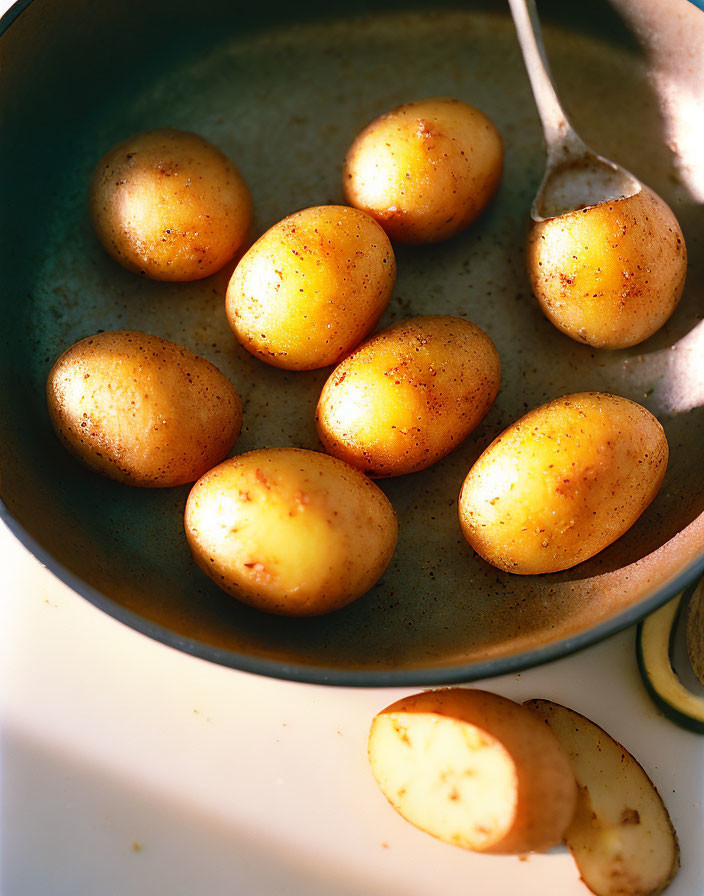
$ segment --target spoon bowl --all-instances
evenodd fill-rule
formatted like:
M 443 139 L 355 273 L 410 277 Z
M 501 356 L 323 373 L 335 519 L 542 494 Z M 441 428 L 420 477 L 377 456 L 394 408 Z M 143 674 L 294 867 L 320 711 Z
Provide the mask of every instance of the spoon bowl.
M 531 207 L 531 218 L 535 223 L 608 202 L 627 199 L 639 195 L 644 185 L 626 169 L 596 153 L 583 144 L 581 153 L 565 151 L 549 156 L 545 174 Z M 562 144 L 566 151 L 568 145 Z

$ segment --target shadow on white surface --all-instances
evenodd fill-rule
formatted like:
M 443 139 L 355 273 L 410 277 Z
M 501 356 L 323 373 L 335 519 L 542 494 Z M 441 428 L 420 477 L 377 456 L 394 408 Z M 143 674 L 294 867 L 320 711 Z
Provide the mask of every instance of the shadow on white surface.
M 137 896 L 167 892 L 170 896 L 270 894 L 274 896 L 369 896 L 390 892 L 388 885 L 378 889 L 368 880 L 351 880 L 349 868 L 343 870 L 270 841 L 264 842 L 225 820 L 118 775 L 112 769 L 82 760 L 20 731 L 6 728 L 1 735 L 2 791 L 0 826 L 0 893 L 4 896 Z

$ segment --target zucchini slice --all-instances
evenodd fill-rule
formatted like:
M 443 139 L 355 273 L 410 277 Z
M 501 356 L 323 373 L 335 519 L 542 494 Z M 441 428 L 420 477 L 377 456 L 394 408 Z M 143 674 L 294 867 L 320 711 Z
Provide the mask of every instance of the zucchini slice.
M 686 623 L 686 645 L 691 666 L 697 678 L 704 686 L 704 588 L 700 582 L 700 586 L 696 589 L 689 602 Z
M 704 734 L 704 697 L 694 693 L 684 686 L 674 670 L 671 658 L 673 641 L 681 610 L 690 594 L 694 599 L 698 595 L 690 590 L 670 601 L 642 621 L 638 626 L 636 640 L 637 661 L 644 684 L 652 700 L 669 719 L 682 727 L 697 733 Z M 698 593 L 702 590 L 704 579 L 696 587 Z

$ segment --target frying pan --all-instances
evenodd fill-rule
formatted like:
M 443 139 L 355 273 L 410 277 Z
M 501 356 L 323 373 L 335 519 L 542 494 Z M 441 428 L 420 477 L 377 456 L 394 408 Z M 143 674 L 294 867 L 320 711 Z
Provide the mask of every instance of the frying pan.
M 670 322 L 646 343 L 626 351 L 600 352 L 571 341 L 544 320 L 527 286 L 522 256 L 529 209 L 545 163 L 541 133 L 510 19 L 503 3 L 467 2 L 424 7 L 411 2 L 357 3 L 353 8 L 308 1 L 295 4 L 132 0 L 117 4 L 69 0 L 35 0 L 14 5 L 2 21 L 0 82 L 2 217 L 2 326 L 0 330 L 0 490 L 3 519 L 47 567 L 88 600 L 141 633 L 212 661 L 270 676 L 337 685 L 421 685 L 473 680 L 529 666 L 579 649 L 643 617 L 704 570 L 704 323 L 704 233 L 702 208 L 655 89 L 647 53 L 614 9 L 606 4 L 541 3 L 547 49 L 559 89 L 575 125 L 590 145 L 626 166 L 663 196 L 679 217 L 688 243 L 690 264 L 684 298 Z M 44 379 L 56 355 L 78 339 L 103 329 L 134 328 L 165 336 L 210 359 L 232 379 L 244 400 L 245 426 L 235 451 L 286 444 L 318 449 L 312 412 L 327 371 L 295 374 L 267 367 L 243 352 L 226 326 L 223 297 L 230 269 L 196 284 L 146 282 L 120 268 L 101 250 L 87 216 L 87 185 L 97 160 L 115 142 L 136 131 L 167 125 L 197 131 L 221 147 L 239 166 L 254 193 L 256 235 L 296 208 L 341 201 L 340 168 L 344 152 L 356 133 L 376 115 L 407 100 L 452 95 L 483 109 L 505 137 L 506 161 L 502 186 L 489 211 L 465 233 L 442 245 L 398 248 L 399 280 L 382 326 L 412 314 L 447 313 L 467 316 L 491 335 L 502 358 L 502 387 L 495 406 L 472 436 L 448 458 L 424 472 L 380 483 L 400 515 L 400 544 L 387 574 L 368 594 L 343 610 L 311 620 L 273 618 L 248 609 L 222 593 L 191 563 L 181 519 L 188 488 L 140 491 L 102 479 L 71 459 L 52 434 L 44 402 Z M 595 558 L 563 573 L 532 578 L 501 573 L 471 553 L 460 533 L 455 510 L 459 486 L 471 465 L 496 434 L 527 410 L 564 393 L 607 390 L 641 402 L 659 417 L 669 437 L 671 460 L 661 493 L 631 531 Z M 704 15 L 671 50 L 674 61 L 694 59 L 704 38 Z

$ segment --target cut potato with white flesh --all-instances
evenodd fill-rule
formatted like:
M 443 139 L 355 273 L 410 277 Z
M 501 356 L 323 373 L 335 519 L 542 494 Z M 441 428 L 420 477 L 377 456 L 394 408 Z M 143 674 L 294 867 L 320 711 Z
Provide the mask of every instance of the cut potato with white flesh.
M 552 732 L 521 705 L 492 693 L 474 689 L 453 688 L 421 693 L 398 701 L 381 712 L 372 721 L 368 749 L 373 776 L 392 806 L 409 822 L 445 842 L 475 851 L 494 853 L 523 853 L 546 850 L 560 842 L 576 808 L 576 784 L 567 757 Z
M 677 837 L 662 799 L 644 770 L 629 752 L 598 726 L 577 712 L 547 700 L 534 699 L 524 705 L 548 724 L 569 756 L 579 789 L 577 810 L 564 838 L 572 853 L 584 882 L 597 896 L 656 896 L 668 886 L 679 868 L 679 849 Z

